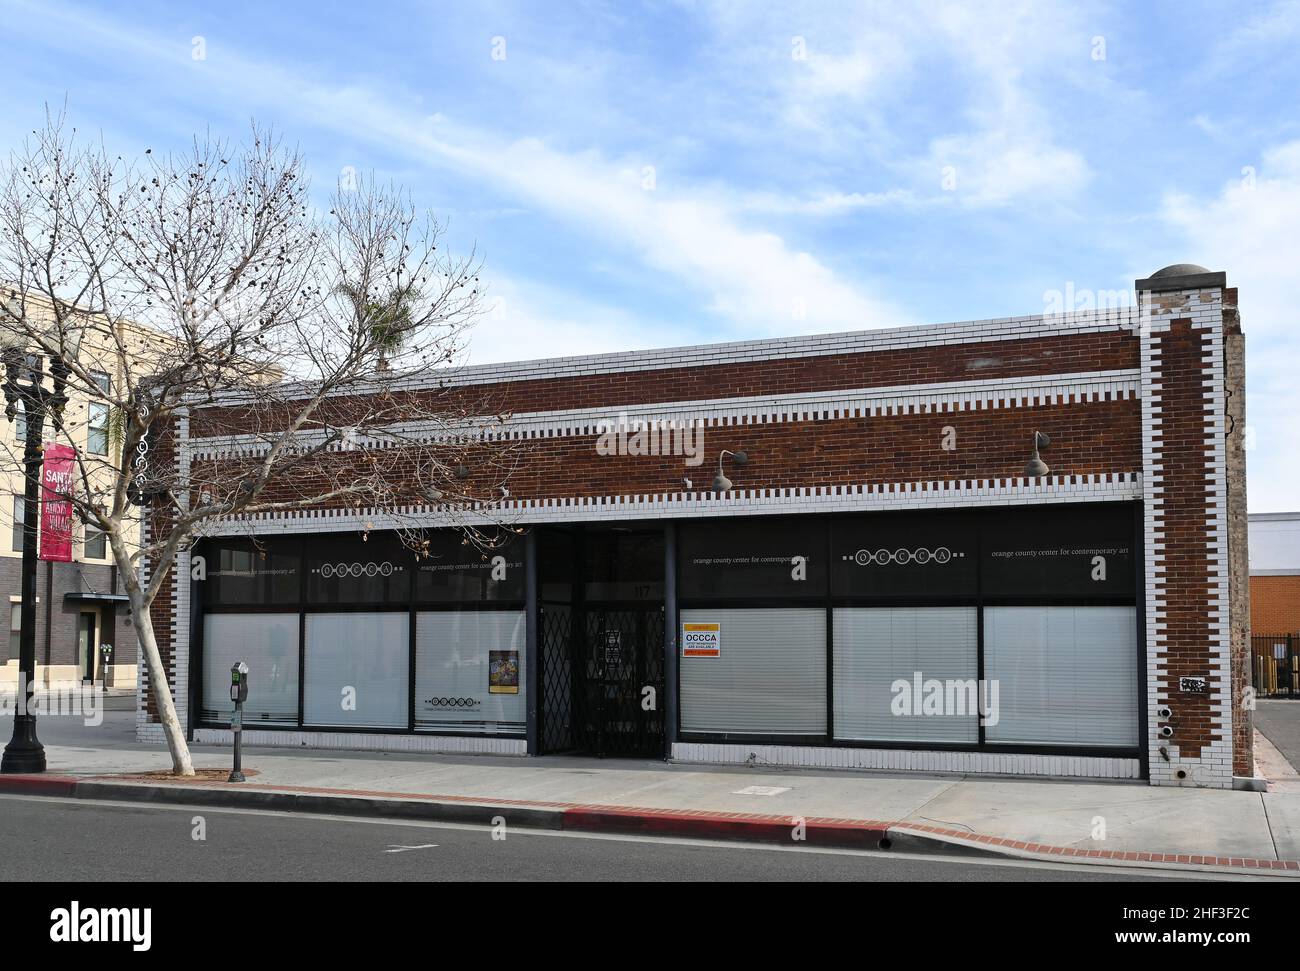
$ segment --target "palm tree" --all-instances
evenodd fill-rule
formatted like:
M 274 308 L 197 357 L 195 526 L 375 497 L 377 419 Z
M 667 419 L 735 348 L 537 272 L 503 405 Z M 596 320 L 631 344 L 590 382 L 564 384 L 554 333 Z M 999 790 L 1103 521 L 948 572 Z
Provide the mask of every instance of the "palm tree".
M 371 340 L 379 351 L 378 370 L 389 370 L 389 356 L 400 350 L 409 338 L 415 328 L 412 310 L 420 294 L 412 285 L 394 288 L 386 297 L 380 299 L 368 294 L 350 282 L 338 285 L 338 291 L 352 302 L 359 325 L 368 329 Z

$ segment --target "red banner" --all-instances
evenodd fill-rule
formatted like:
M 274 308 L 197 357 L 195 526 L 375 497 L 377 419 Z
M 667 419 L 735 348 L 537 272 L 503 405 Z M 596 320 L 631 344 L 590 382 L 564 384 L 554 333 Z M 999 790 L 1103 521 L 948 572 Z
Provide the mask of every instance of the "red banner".
M 73 486 L 75 450 L 65 444 L 45 443 L 42 477 L 42 501 L 39 556 L 42 560 L 68 562 L 72 561 L 72 532 L 73 510 L 69 499 Z

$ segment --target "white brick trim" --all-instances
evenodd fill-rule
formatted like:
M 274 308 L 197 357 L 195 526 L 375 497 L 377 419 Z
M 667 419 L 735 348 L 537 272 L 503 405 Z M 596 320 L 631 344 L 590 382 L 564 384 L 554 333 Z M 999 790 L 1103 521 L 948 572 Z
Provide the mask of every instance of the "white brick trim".
M 383 734 L 313 731 L 308 729 L 279 731 L 257 730 L 243 730 L 243 744 L 250 746 L 282 747 L 368 751 L 526 756 L 526 739 L 487 738 L 417 734 Z M 194 744 L 233 745 L 233 735 L 229 729 L 199 728 L 194 731 Z
M 385 384 L 391 390 L 410 390 L 487 384 L 790 359 L 965 344 L 1010 341 L 1088 333 L 1135 332 L 1141 315 L 1135 306 L 1058 314 L 1044 314 L 812 335 L 540 359 L 528 361 L 449 367 L 443 374 L 425 372 L 415 379 Z M 239 394 L 222 395 L 204 404 L 233 404 L 244 400 Z M 346 393 L 363 393 L 355 386 Z
M 646 519 L 873 511 L 1100 501 L 1131 501 L 1142 496 L 1141 476 L 1126 471 L 1103 474 L 969 480 L 946 480 L 826 487 L 740 490 L 719 497 L 705 490 L 647 495 L 516 500 L 452 510 L 439 506 L 409 506 L 390 511 L 325 509 L 264 513 L 209 522 L 203 531 L 206 536 L 371 531 L 405 527 L 432 528 L 506 523 L 514 525 Z
M 929 751 L 826 746 L 766 745 L 731 743 L 677 742 L 672 745 L 672 760 L 689 763 L 770 765 L 855 770 L 886 770 L 1059 777 L 1068 778 L 1140 779 L 1141 771 L 1139 759 L 1059 755 L 1031 755 L 990 752 Z
M 679 401 L 604 407 L 518 413 L 504 420 L 481 418 L 455 422 L 430 421 L 390 424 L 391 435 L 371 434 L 354 436 L 347 449 L 402 447 L 418 442 L 436 442 L 471 438 L 497 441 L 595 435 L 611 428 L 626 428 L 636 423 L 661 422 L 679 426 L 708 427 L 867 418 L 888 415 L 940 414 L 1133 399 L 1139 395 L 1141 371 L 1133 369 L 826 391 Z M 276 432 L 199 437 L 186 442 L 196 459 L 263 456 L 278 439 Z M 313 427 L 293 436 L 298 448 L 318 447 L 331 431 Z M 341 451 L 345 447 L 338 442 L 328 450 Z

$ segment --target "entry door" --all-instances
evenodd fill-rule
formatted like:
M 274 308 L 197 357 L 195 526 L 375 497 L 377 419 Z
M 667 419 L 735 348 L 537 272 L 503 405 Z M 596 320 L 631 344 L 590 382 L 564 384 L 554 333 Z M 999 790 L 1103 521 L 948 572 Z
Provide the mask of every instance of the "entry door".
M 97 640 L 98 611 L 80 611 L 78 625 L 78 664 L 83 682 L 93 682 L 95 678 L 95 664 L 98 645 Z
M 664 624 L 662 608 L 657 606 L 605 607 L 587 604 L 578 672 L 581 689 L 577 723 L 579 747 L 598 755 L 662 757 L 664 753 Z

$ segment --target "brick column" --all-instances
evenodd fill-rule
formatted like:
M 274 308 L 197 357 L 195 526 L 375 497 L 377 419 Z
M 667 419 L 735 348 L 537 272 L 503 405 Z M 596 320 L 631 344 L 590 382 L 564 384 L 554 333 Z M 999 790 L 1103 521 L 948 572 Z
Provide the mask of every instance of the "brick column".
M 1143 392 L 1145 583 L 1149 764 L 1151 784 L 1231 788 L 1234 770 L 1232 646 L 1231 642 L 1224 302 L 1224 275 L 1183 264 L 1136 283 L 1143 309 L 1139 317 Z M 1194 687 L 1201 682 L 1209 688 L 1203 694 Z

